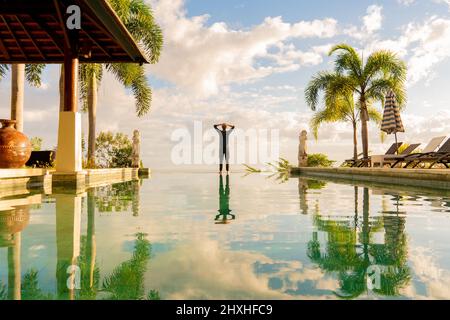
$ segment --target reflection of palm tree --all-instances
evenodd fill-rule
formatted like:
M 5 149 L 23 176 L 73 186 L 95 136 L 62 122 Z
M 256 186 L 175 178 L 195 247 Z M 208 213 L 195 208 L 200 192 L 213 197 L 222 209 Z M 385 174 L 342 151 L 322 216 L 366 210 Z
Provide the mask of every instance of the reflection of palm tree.
M 137 237 L 132 258 L 115 268 L 111 274 L 104 279 L 103 286 L 104 290 L 110 293 L 108 300 L 140 300 L 145 298 L 144 277 L 147 267 L 147 263 L 150 257 L 151 251 L 151 247 L 150 242 L 146 239 L 144 234 L 141 233 L 136 235 Z M 154 297 L 159 296 L 155 291 L 150 291 L 147 297 Z
M 381 275 L 381 287 L 373 290 L 377 293 L 384 295 L 398 295 L 398 290 L 409 282 L 409 270 L 406 265 L 406 237 L 404 233 L 404 225 L 398 220 L 393 220 L 389 217 L 384 216 L 380 218 L 370 219 L 369 190 L 364 187 L 363 198 L 363 213 L 362 226 L 358 232 L 358 212 L 356 206 L 354 219 L 339 220 L 327 219 L 318 213 L 314 217 L 314 224 L 320 232 L 325 232 L 327 236 L 325 252 L 322 251 L 317 231 L 313 233 L 313 238 L 308 245 L 308 255 L 312 261 L 318 264 L 320 268 L 328 272 L 336 272 L 340 282 L 340 290 L 335 294 L 340 297 L 348 299 L 355 298 L 367 291 L 367 274 L 369 266 L 376 265 L 385 267 Z M 372 240 L 373 233 L 381 231 L 384 226 L 385 232 L 385 244 L 374 244 Z M 358 203 L 357 200 L 358 192 L 355 188 L 355 207 Z M 352 220 L 356 221 L 356 227 L 352 225 Z
M 384 241 L 385 239 L 385 245 L 372 245 L 371 252 L 376 264 L 390 266 L 382 275 L 381 280 L 382 285 L 379 293 L 386 295 L 398 295 L 398 289 L 408 284 L 411 278 L 409 269 L 407 266 L 407 238 L 405 232 L 406 219 L 398 213 L 398 203 L 401 198 L 395 195 L 397 203 L 397 212 L 387 211 L 383 211 L 383 221 L 385 232 Z M 384 282 L 395 284 L 395 285 L 383 285 Z
M 219 211 L 218 209 L 219 214 L 215 217 L 216 224 L 225 224 L 229 223 L 229 220 L 231 220 L 227 218 L 230 216 L 232 221 L 236 219 L 235 215 L 231 214 L 232 210 L 230 210 L 229 206 L 230 196 L 229 175 L 226 176 L 226 186 L 224 187 L 222 174 L 221 176 L 220 174 L 219 189 Z
M 7 290 L 6 285 L 4 285 L 0 280 L 0 300 L 7 300 Z
M 39 285 L 38 278 L 38 271 L 31 269 L 24 275 L 21 288 L 22 292 L 22 300 L 49 300 L 53 298 L 51 294 L 43 292 Z
M 134 217 L 138 217 L 140 213 L 140 189 L 141 185 L 139 180 L 138 182 L 136 179 L 136 181 L 132 181 L 133 189 L 132 211 Z
M 79 293 L 79 299 L 86 300 L 95 299 L 98 291 L 100 279 L 100 271 L 96 263 L 96 249 L 95 226 L 95 207 L 96 203 L 95 198 L 95 190 L 93 188 L 87 192 L 87 213 L 88 217 L 87 224 L 87 237 L 82 237 L 81 244 L 80 256 L 78 260 L 81 271 L 81 290 Z

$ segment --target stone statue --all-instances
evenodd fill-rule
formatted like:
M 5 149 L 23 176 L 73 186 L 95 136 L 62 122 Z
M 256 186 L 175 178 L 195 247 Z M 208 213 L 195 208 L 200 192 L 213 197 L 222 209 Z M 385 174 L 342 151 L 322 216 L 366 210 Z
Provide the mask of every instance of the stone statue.
M 307 147 L 307 132 L 308 131 L 304 130 L 300 133 L 299 140 L 299 148 L 298 157 L 299 167 L 307 167 L 308 162 Z
M 137 130 L 136 129 L 133 133 L 133 137 L 132 156 L 132 167 L 135 168 L 139 168 L 140 166 L 140 132 Z

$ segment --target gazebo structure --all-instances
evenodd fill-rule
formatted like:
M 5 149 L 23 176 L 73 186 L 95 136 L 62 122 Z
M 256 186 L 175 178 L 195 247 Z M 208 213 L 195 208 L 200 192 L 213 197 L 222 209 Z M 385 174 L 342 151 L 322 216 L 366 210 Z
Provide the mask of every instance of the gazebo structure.
M 82 171 L 81 134 L 81 119 L 77 106 L 78 63 L 148 63 L 146 57 L 119 18 L 106 0 L 0 0 L 0 64 L 13 64 L 17 63 L 26 64 L 38 63 L 43 64 L 64 64 L 64 108 L 60 112 L 59 121 L 56 172 L 63 175 L 76 175 Z

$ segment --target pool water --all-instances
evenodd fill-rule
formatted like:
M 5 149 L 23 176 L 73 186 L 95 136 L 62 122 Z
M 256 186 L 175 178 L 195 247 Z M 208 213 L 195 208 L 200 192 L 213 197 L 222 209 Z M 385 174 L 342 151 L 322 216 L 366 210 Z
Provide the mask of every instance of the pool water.
M 378 185 L 353 185 L 343 181 L 322 181 L 306 178 L 279 179 L 260 174 L 244 176 L 238 172 L 220 179 L 218 174 L 157 173 L 150 179 L 94 188 L 79 194 L 72 194 L 11 196 L 0 198 L 0 299 L 450 299 L 450 191 Z

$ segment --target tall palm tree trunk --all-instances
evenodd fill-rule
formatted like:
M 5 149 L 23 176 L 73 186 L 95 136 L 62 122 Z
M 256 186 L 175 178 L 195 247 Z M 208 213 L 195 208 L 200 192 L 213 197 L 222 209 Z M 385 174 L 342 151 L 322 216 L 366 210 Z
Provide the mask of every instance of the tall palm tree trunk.
M 366 102 L 364 98 L 361 98 L 360 102 L 361 104 L 361 127 L 362 145 L 364 158 L 367 159 L 369 158 L 368 134 L 368 120 L 369 120 L 367 107 Z
M 89 80 L 88 97 L 88 112 L 89 122 L 88 145 L 88 162 L 90 166 L 95 166 L 96 136 L 96 123 L 97 101 L 97 78 L 94 70 Z
M 94 278 L 96 258 L 96 248 L 95 225 L 95 197 L 94 190 L 88 191 L 87 202 L 88 217 L 87 228 L 87 250 L 86 254 L 88 262 L 89 274 L 89 285 L 90 289 L 94 289 L 94 282 L 95 284 Z
M 24 93 L 25 71 L 25 64 L 12 64 L 11 87 L 11 119 L 16 121 L 16 129 L 21 132 L 23 132 L 23 120 L 24 98 Z
M 357 161 L 358 159 L 358 147 L 357 130 L 357 122 L 355 121 L 354 120 L 352 124 L 353 126 L 353 136 L 354 154 L 354 160 Z

